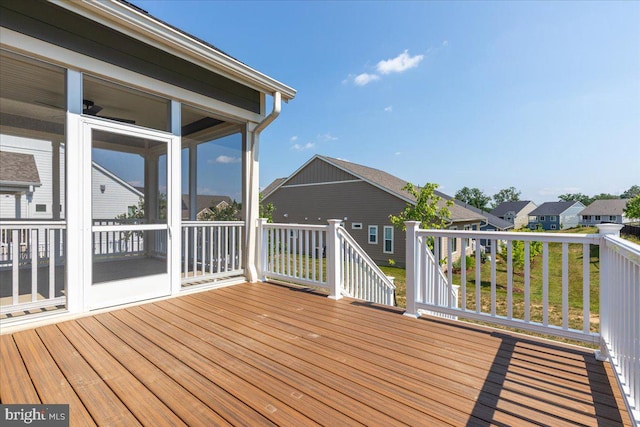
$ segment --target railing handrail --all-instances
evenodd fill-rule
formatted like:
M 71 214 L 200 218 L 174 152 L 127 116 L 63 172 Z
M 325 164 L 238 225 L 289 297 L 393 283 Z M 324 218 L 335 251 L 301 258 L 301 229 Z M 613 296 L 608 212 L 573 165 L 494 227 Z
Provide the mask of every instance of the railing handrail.
M 326 230 L 328 226 L 324 225 L 297 224 L 272 223 L 265 223 L 262 228 L 273 229 L 277 229 L 285 227 L 289 229 L 304 230 Z
M 492 239 L 503 240 L 536 241 L 554 243 L 580 243 L 599 244 L 600 234 L 562 233 L 552 233 L 532 231 L 533 232 L 495 231 L 459 230 L 429 229 L 419 229 L 416 234 L 422 236 L 443 237 L 454 236 L 457 238 L 477 238 L 490 240 Z
M 67 224 L 66 220 L 47 221 L 39 220 L 28 221 L 22 220 L 6 220 L 2 219 L 4 220 L 0 220 L 0 228 L 9 228 L 26 227 L 30 228 L 37 227 L 46 227 L 54 229 L 65 229 Z
M 244 221 L 182 221 L 181 224 L 183 226 L 242 226 L 246 225 Z
M 356 250 L 358 254 L 365 263 L 373 270 L 379 275 L 382 281 L 386 286 L 390 290 L 395 290 L 396 287 L 386 275 L 373 261 L 369 256 L 355 240 L 348 232 L 341 227 L 338 227 L 338 235 L 349 243 Z

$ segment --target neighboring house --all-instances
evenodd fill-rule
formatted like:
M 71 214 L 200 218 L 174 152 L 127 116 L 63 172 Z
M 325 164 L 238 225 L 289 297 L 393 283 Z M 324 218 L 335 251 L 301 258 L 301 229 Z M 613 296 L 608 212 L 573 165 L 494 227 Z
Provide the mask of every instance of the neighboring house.
M 211 195 L 197 195 L 196 200 L 196 220 L 201 220 L 207 213 L 211 213 L 213 209 L 220 210 L 224 209 L 230 205 L 232 201 L 229 196 Z M 188 194 L 182 194 L 182 220 L 189 220 L 190 214 L 189 203 L 190 199 Z
M 263 203 L 272 203 L 275 207 L 273 218 L 275 223 L 326 224 L 328 219 L 343 219 L 343 225 L 375 262 L 385 264 L 392 260 L 399 265 L 403 265 L 405 261 L 405 234 L 393 226 L 389 218 L 391 214 L 396 215 L 404 209 L 407 203 L 415 203 L 414 199 L 406 192 L 401 189 L 407 182 L 383 171 L 337 159 L 316 155 L 308 161 L 288 178 L 281 178 L 269 185 L 263 193 Z M 470 230 L 474 227 L 479 228 L 486 216 L 463 207 L 459 201 L 449 208 L 451 215 L 451 229 Z M 455 260 L 461 254 L 460 241 L 453 243 Z M 452 198 L 442 193 L 436 192 L 444 200 L 439 204 L 444 207 L 445 201 Z M 469 244 L 467 251 L 472 249 Z
M 530 217 L 528 226 L 531 230 L 540 227 L 544 230 L 557 230 L 575 227 L 579 225 L 579 213 L 584 209 L 584 205 L 580 202 L 576 201 L 561 201 L 557 202 L 546 202 L 530 212 L 529 217 Z
M 64 146 L 60 146 L 56 150 L 49 141 L 10 136 L 0 134 L 0 218 L 9 219 L 57 219 L 64 218 L 64 182 L 55 182 L 55 177 L 64 172 L 65 166 Z M 144 200 L 144 193 L 93 161 L 91 175 L 92 195 L 91 212 L 93 220 L 109 220 L 130 212 L 130 206 L 136 207 L 140 200 Z M 56 194 L 61 194 L 61 199 L 57 200 L 58 212 L 54 212 L 54 199 Z M 53 172 L 55 162 L 59 162 L 58 174 Z M 53 187 L 59 187 L 59 192 L 55 191 Z
M 504 202 L 495 207 L 490 213 L 495 216 L 511 223 L 514 224 L 514 228 L 516 229 L 528 226 L 530 212 L 537 208 L 536 204 L 530 201 L 511 201 L 507 202 Z
M 580 219 L 580 225 L 587 226 L 591 226 L 602 223 L 612 223 L 623 224 L 632 221 L 624 216 L 624 210 L 629 199 L 610 199 L 606 200 L 596 200 L 579 213 Z
M 514 229 L 515 227 L 513 223 L 505 220 L 490 213 L 482 210 L 474 206 L 455 200 L 456 204 L 460 203 L 464 207 L 473 211 L 485 217 L 485 221 L 480 226 L 480 231 L 505 231 Z M 491 251 L 491 246 L 492 240 L 484 239 L 480 239 L 480 243 L 482 250 L 488 253 Z

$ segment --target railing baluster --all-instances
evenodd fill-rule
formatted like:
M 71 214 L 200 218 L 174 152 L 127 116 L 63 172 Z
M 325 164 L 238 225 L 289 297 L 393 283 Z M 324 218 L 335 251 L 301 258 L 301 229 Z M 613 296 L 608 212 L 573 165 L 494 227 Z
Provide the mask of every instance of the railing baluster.
M 543 268 L 542 266 L 543 280 L 542 284 L 543 288 L 542 290 L 543 296 L 543 326 L 547 327 L 549 324 L 549 288 L 548 261 L 549 247 L 548 242 L 544 242 L 543 245 Z
M 530 322 L 530 274 L 531 276 L 530 267 L 530 242 L 525 240 L 524 245 L 524 319 L 526 323 Z
M 477 237 L 475 240 L 475 260 L 476 274 L 475 278 L 476 300 L 475 305 L 476 303 L 476 313 L 480 313 L 482 311 L 481 298 L 481 263 L 482 263 L 480 251 L 480 241 Z
M 568 327 L 568 323 L 569 319 L 568 312 L 569 305 L 568 300 L 568 268 L 569 270 L 568 261 L 568 251 L 569 253 L 568 243 L 564 242 L 562 244 L 562 328 L 566 330 Z
M 507 318 L 512 320 L 513 314 L 513 247 L 512 242 L 510 239 L 507 243 L 507 300 Z
M 583 333 L 589 333 L 590 329 L 590 317 L 591 313 L 590 308 L 590 244 L 584 242 L 583 247 L 583 315 Z
M 12 304 L 16 306 L 19 302 L 19 268 L 20 260 L 21 256 L 20 247 L 19 229 L 12 229 L 12 244 L 11 248 L 12 270 Z
M 30 229 L 30 240 L 27 244 L 27 251 L 30 252 L 31 260 L 31 301 L 35 303 L 38 299 L 38 229 Z
M 496 287 L 497 276 L 496 271 L 496 262 L 497 264 L 496 256 L 497 246 L 499 241 L 500 240 L 496 239 L 492 241 L 491 250 L 491 315 L 495 317 L 496 315 L 496 306 L 497 302 Z

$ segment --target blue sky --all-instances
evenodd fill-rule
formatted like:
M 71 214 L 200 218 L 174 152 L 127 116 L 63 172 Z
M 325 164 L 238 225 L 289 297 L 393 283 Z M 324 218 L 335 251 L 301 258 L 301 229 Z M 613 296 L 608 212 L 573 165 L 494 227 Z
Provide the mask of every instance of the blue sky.
M 132 1 L 155 16 L 209 42 L 248 65 L 298 90 L 296 98 L 284 106 L 280 118 L 261 134 L 261 188 L 277 177 L 288 176 L 316 153 L 379 168 L 415 184 L 438 183 L 442 191 L 451 195 L 464 186 L 481 188 L 489 197 L 501 189 L 514 186 L 524 199 L 540 202 L 557 200 L 558 194 L 579 192 L 589 195 L 604 193 L 618 194 L 640 183 L 640 2 L 295 2 Z

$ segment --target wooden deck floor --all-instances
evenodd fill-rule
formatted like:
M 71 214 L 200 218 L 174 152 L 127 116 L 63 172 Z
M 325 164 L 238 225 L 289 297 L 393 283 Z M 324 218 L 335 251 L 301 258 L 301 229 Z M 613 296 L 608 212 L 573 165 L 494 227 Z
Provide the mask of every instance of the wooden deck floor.
M 631 425 L 609 366 L 596 361 L 591 352 L 460 323 L 429 318 L 413 319 L 401 315 L 402 311 L 344 299 L 337 302 L 311 292 L 272 284 L 244 284 L 105 313 L 44 327 L 1 336 L 0 399 L 2 403 L 70 403 L 72 425 L 233 425 L 244 426 L 365 425 L 466 426 L 579 425 L 608 426 Z

